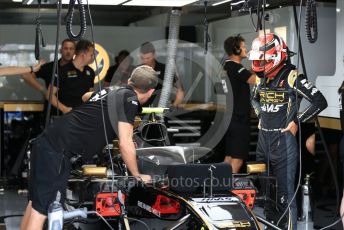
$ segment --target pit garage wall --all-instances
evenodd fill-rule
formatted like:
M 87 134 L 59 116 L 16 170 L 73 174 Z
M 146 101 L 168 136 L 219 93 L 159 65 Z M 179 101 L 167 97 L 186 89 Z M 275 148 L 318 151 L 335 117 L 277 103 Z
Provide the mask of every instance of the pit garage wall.
M 165 38 L 165 28 L 148 26 L 142 26 L 138 27 L 134 26 L 129 27 L 103 26 L 94 26 L 94 36 L 95 42 L 101 44 L 108 52 L 117 54 L 121 49 L 127 49 L 130 51 L 136 49 L 145 41 L 157 40 Z M 35 25 L 0 25 L 0 29 L 2 32 L 0 35 L 0 47 L 5 44 L 13 43 L 22 44 L 34 44 L 35 34 Z M 44 38 L 47 44 L 51 45 L 55 45 L 56 26 L 48 25 L 43 25 L 41 26 Z M 62 25 L 60 29 L 60 41 L 67 38 L 65 26 Z M 90 40 L 92 39 L 91 34 L 91 28 L 88 24 L 84 38 Z M 79 27 L 74 24 L 73 29 L 74 33 L 79 32 Z
M 344 36 L 344 29 L 343 25 L 344 19 L 344 1 L 337 1 L 336 14 L 337 19 L 336 28 L 336 54 L 335 52 L 336 58 L 336 67 L 334 75 L 330 74 L 325 74 L 321 76 L 317 79 L 317 85 L 325 94 L 325 98 L 331 98 L 331 100 L 328 100 L 328 107 L 322 114 L 323 116 L 332 117 L 339 117 L 339 96 L 337 92 L 338 88 L 342 83 L 344 79 L 344 48 L 343 44 Z M 324 58 L 329 55 L 326 53 L 324 53 Z M 337 118 L 337 124 L 340 123 Z

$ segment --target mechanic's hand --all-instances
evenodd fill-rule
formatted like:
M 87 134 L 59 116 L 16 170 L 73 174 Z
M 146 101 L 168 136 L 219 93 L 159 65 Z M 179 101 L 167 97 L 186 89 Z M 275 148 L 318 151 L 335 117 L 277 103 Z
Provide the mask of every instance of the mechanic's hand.
M 140 180 L 141 180 L 145 183 L 151 183 L 152 181 L 152 179 L 150 175 L 140 174 L 139 175 L 137 178 Z
M 293 121 L 291 121 L 286 128 L 281 130 L 282 133 L 289 131 L 293 136 L 295 136 L 298 130 L 298 125 Z
M 40 61 L 32 67 L 33 72 L 35 72 L 39 71 L 42 65 L 46 63 L 46 61 L 41 59 L 42 60 L 38 60 Z
M 71 111 L 72 109 L 72 107 L 66 107 L 62 112 L 65 114 Z

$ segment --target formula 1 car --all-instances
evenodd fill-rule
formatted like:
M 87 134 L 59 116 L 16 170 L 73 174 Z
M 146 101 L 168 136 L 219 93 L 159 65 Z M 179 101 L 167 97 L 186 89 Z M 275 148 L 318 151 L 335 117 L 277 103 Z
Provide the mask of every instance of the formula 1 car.
M 274 228 L 279 229 L 255 215 L 252 211 L 256 197 L 256 188 L 249 177 L 232 175 L 230 166 L 224 163 L 204 164 L 204 160 L 214 153 L 210 149 L 202 147 L 160 146 L 158 147 L 142 147 L 137 149 L 137 155 L 138 165 L 141 172 L 152 176 L 153 180 L 151 184 L 145 184 L 129 175 L 116 147 L 111 148 L 110 154 L 100 154 L 96 165 L 78 166 L 78 159 L 74 159 L 74 169 L 69 180 L 66 201 L 62 206 L 56 205 L 51 207 L 48 217 L 49 221 L 49 229 L 62 229 L 63 224 L 67 229 L 202 229 L 262 229 L 257 219 Z M 160 141 L 166 138 L 167 128 L 160 122 L 151 122 L 155 130 L 159 130 L 161 139 L 154 137 L 149 140 Z M 148 141 L 145 136 L 143 141 Z
M 83 168 L 83 175 L 74 175 L 69 181 L 69 190 L 65 206 L 68 211 L 76 208 L 85 207 L 89 210 L 96 210 L 97 214 L 108 220 L 109 224 L 118 227 L 125 218 L 145 219 L 148 223 L 150 219 L 157 219 L 162 221 L 158 225 L 160 229 L 259 229 L 258 223 L 250 208 L 252 208 L 255 196 L 255 190 L 252 184 L 236 191 L 233 187 L 233 183 L 231 175 L 231 170 L 228 164 L 221 163 L 215 164 L 175 164 L 167 167 L 167 173 L 163 175 L 156 175 L 160 178 L 151 184 L 144 184 L 129 176 L 106 176 L 105 168 L 88 166 Z M 95 216 L 87 219 L 81 219 L 82 223 L 87 223 L 88 227 L 94 225 L 95 229 L 102 225 L 102 221 L 94 222 L 99 218 Z M 170 147 L 160 147 L 154 151 L 170 152 L 182 149 Z M 142 149 L 137 153 L 151 151 L 152 147 L 147 149 Z M 158 171 L 163 172 L 162 168 L 156 166 Z M 73 224 L 79 227 L 85 224 Z M 193 152 L 199 152 L 196 147 Z M 202 147 L 199 151 L 206 151 Z M 103 170 L 103 176 L 99 171 Z M 152 172 L 152 167 L 148 170 Z

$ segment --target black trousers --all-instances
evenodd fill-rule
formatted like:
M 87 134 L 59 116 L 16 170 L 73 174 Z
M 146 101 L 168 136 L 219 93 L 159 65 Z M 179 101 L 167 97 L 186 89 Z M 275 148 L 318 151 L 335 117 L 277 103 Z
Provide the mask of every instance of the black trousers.
M 297 166 L 297 155 L 298 155 L 296 138 L 289 132 L 283 133 L 279 130 L 273 131 L 269 131 L 259 130 L 257 149 L 256 153 L 257 155 L 257 161 L 264 162 L 266 163 L 269 176 L 274 176 L 277 180 L 277 205 L 282 213 L 285 211 L 294 194 L 294 189 Z M 293 229 L 297 229 L 297 208 L 295 198 L 290 206 L 292 219 Z

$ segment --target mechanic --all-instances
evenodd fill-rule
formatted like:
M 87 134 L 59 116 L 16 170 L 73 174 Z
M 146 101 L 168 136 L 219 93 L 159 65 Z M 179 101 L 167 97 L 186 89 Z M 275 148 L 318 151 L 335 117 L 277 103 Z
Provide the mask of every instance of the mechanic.
M 161 63 L 156 60 L 156 57 L 155 48 L 152 43 L 148 42 L 146 42 L 141 45 L 140 50 L 140 55 L 141 63 L 145 65 L 151 66 L 158 74 L 159 82 L 155 90 L 154 94 L 145 105 L 142 106 L 147 107 L 152 106 L 154 107 L 158 106 L 160 96 L 162 89 L 162 85 L 164 81 L 164 77 L 166 65 Z M 184 95 L 184 90 L 181 82 L 178 76 L 175 73 L 173 83 L 173 90 L 171 94 L 172 96 L 172 107 L 176 107 L 183 101 Z
M 249 59 L 252 60 L 252 68 L 258 76 L 256 86 L 254 87 L 252 103 L 259 119 L 259 131 L 257 148 L 256 152 L 258 161 L 264 161 L 267 165 L 269 174 L 276 177 L 278 185 L 277 192 L 277 200 L 279 209 L 282 214 L 286 209 L 294 194 L 294 188 L 296 173 L 298 154 L 297 142 L 295 136 L 298 129 L 298 122 L 304 122 L 314 117 L 327 107 L 327 101 L 319 90 L 309 82 L 306 79 L 290 62 L 289 52 L 285 42 L 279 35 L 272 33 L 257 37 L 252 43 L 252 51 L 250 51 Z M 293 229 L 297 229 L 297 211 L 295 198 L 291 204 L 291 212 Z M 302 97 L 308 100 L 310 104 L 303 113 L 298 114 L 299 105 L 301 101 Z
M 75 57 L 72 61 L 67 63 L 63 67 L 59 67 L 58 82 L 56 80 L 52 90 L 52 94 L 50 100 L 52 106 L 59 109 L 63 114 L 68 113 L 73 108 L 82 104 L 82 96 L 87 92 L 92 91 L 94 84 L 95 73 L 92 68 L 87 65 L 91 64 L 94 60 L 94 44 L 87 40 L 81 40 L 76 44 L 75 53 Z M 49 100 L 50 84 L 48 90 L 46 94 L 46 99 Z
M 107 87 L 111 85 L 119 86 L 123 86 L 127 84 L 132 70 L 134 68 L 132 64 L 133 63 L 133 59 L 130 55 L 130 53 L 126 50 L 121 50 L 115 58 L 115 65 L 109 67 L 109 68 L 104 78 L 104 87 Z
M 45 64 L 44 64 L 40 70 L 33 73 L 26 73 L 22 75 L 22 77 L 26 82 L 27 83 L 35 89 L 39 91 L 45 96 L 48 87 L 51 81 L 51 77 L 52 75 L 54 62 L 50 62 Z M 59 68 L 72 61 L 75 51 L 75 43 L 73 40 L 69 39 L 64 39 L 61 44 L 60 52 L 61 56 L 61 57 L 58 61 L 58 68 Z M 41 85 L 37 79 L 38 78 L 39 78 L 43 79 L 45 83 L 45 87 Z
M 224 160 L 232 166 L 232 173 L 238 173 L 245 159 L 247 159 L 249 150 L 250 124 L 250 89 L 249 84 L 255 85 L 256 79 L 256 75 L 245 68 L 241 63 L 243 59 L 247 58 L 247 51 L 244 38 L 239 35 L 234 37 L 228 37 L 224 42 L 224 48 L 228 58 L 225 62 L 224 68 L 230 81 L 233 92 L 233 104 L 234 102 L 232 118 L 228 129 L 225 135 L 225 150 L 226 156 Z
M 29 185 L 29 202 L 24 215 L 21 225 L 21 229 L 32 230 L 42 229 L 46 218 L 49 205 L 55 200 L 58 190 L 62 195 L 62 202 L 65 197 L 67 183 L 70 172 L 70 158 L 78 154 L 86 158 L 89 158 L 102 151 L 106 143 L 102 118 L 102 111 L 101 100 L 103 105 L 105 118 L 105 126 L 108 140 L 112 140 L 117 136 L 119 140 L 119 146 L 122 158 L 124 162 L 133 176 L 145 182 L 149 182 L 152 178 L 148 175 L 139 174 L 136 158 L 135 147 L 133 141 L 133 126 L 135 117 L 141 110 L 141 104 L 147 101 L 154 91 L 158 81 L 156 72 L 149 66 L 143 65 L 135 68 L 129 80 L 128 86 L 113 90 L 109 88 L 92 94 L 88 101 L 55 121 L 36 140 L 33 147 L 31 161 L 31 167 Z

